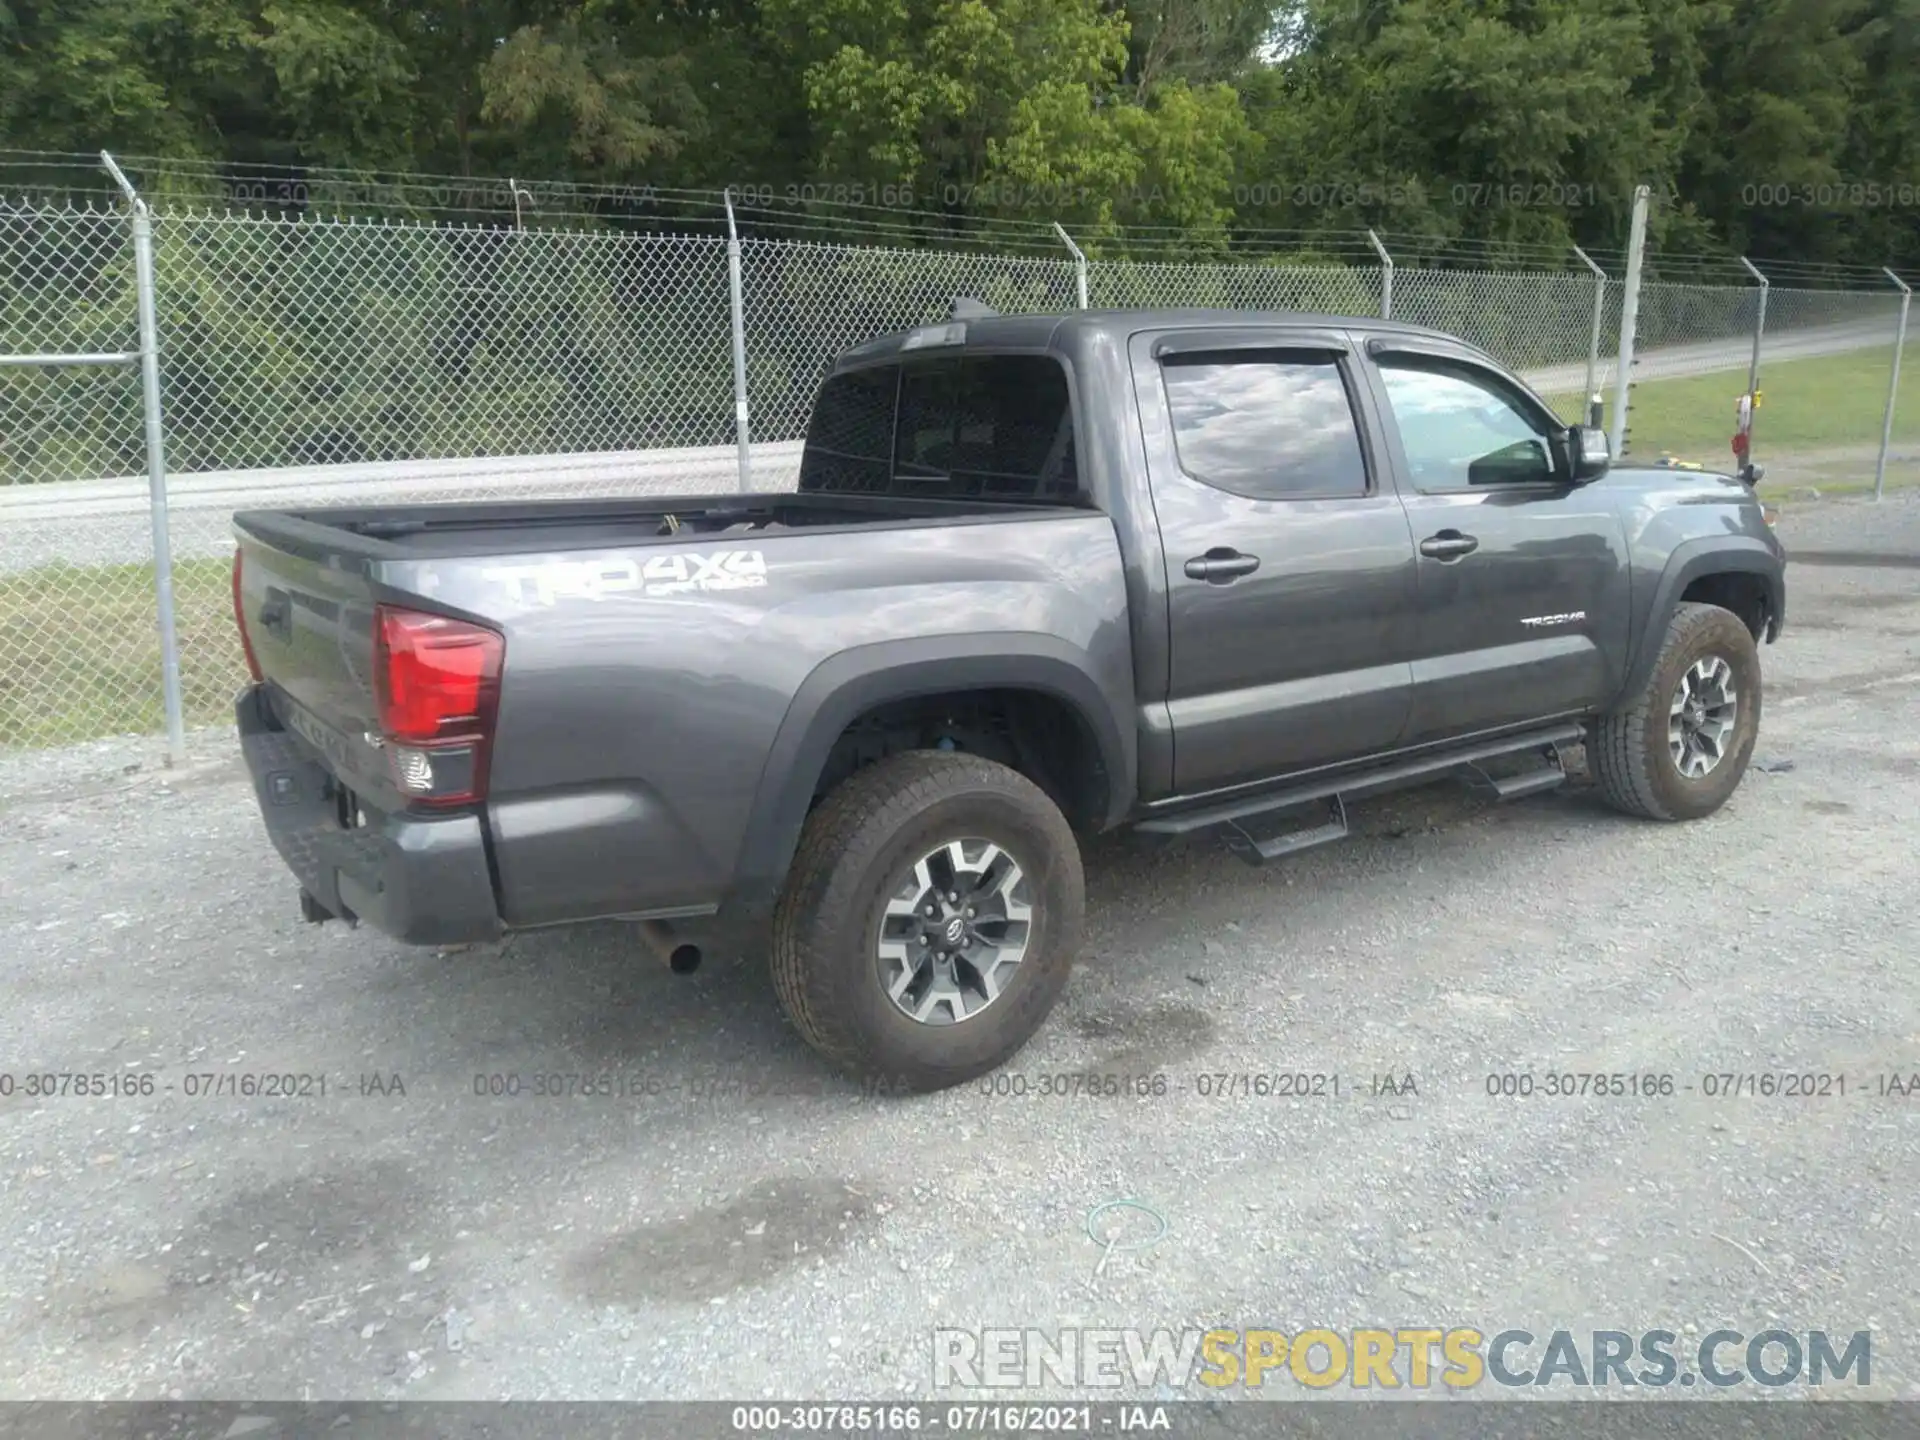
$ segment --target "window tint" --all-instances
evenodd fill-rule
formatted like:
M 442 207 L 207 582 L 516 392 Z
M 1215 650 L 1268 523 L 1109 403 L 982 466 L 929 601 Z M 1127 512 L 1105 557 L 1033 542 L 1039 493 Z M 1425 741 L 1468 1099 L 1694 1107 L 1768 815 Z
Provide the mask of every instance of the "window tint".
M 1459 370 L 1384 361 L 1380 367 L 1415 486 L 1422 491 L 1457 490 L 1479 485 L 1552 482 L 1557 476 L 1548 442 L 1535 420 L 1495 388 Z
M 957 496 L 1055 501 L 1077 492 L 1071 409 L 1064 371 L 1057 362 L 1045 356 L 983 356 L 855 372 L 832 379 L 822 390 L 810 424 L 800 483 L 803 490 L 886 492 L 938 497 Z
M 1227 358 L 1216 355 L 1168 362 L 1163 369 L 1181 467 L 1197 479 L 1233 493 L 1260 499 L 1297 499 L 1359 496 L 1366 492 L 1366 472 L 1355 417 L 1336 361 L 1328 357 L 1268 355 Z
M 803 455 L 800 489 L 846 492 L 882 492 L 888 489 L 896 387 L 899 374 L 897 367 L 888 366 L 842 374 L 826 381 L 813 408 Z
M 905 369 L 901 389 L 894 469 L 898 487 L 912 492 L 1013 498 L 1070 496 L 1077 487 L 1070 406 L 1064 373 L 1056 361 L 1042 356 L 998 356 Z

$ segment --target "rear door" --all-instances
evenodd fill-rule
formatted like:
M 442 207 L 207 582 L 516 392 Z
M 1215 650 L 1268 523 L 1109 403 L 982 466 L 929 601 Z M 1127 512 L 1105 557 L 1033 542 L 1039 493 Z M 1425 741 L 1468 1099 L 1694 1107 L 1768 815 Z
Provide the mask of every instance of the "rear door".
M 1147 332 L 1133 337 L 1131 358 L 1167 572 L 1170 648 L 1168 701 L 1174 744 L 1174 789 L 1190 795 L 1390 749 L 1401 740 L 1411 706 L 1410 623 L 1415 594 L 1413 551 L 1405 513 L 1370 439 L 1368 394 L 1345 331 L 1284 327 Z
M 1625 661 L 1629 612 L 1623 529 L 1612 495 L 1604 486 L 1570 484 L 1562 421 L 1524 388 L 1462 347 L 1399 338 L 1371 340 L 1367 348 L 1387 431 L 1387 448 L 1400 481 L 1416 549 L 1419 600 L 1413 657 L 1413 706 L 1407 742 L 1417 744 L 1589 710 L 1616 692 Z

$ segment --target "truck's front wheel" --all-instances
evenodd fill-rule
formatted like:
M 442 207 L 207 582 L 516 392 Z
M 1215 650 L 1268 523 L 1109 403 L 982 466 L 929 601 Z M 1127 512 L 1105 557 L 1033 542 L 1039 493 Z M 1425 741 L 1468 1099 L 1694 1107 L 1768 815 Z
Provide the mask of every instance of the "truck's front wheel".
M 1595 723 L 1588 740 L 1588 761 L 1604 800 L 1623 813 L 1665 821 L 1697 819 L 1717 811 L 1735 791 L 1747 768 L 1757 736 L 1762 700 L 1761 670 L 1755 640 L 1740 617 L 1714 605 L 1686 602 L 1676 607 L 1647 686 L 1624 707 Z
M 1065 817 L 1041 789 L 1010 768 L 958 752 L 917 751 L 890 757 L 855 774 L 827 796 L 810 815 L 774 918 L 772 972 L 782 1006 L 804 1038 L 830 1061 L 868 1081 L 918 1091 L 946 1088 L 990 1071 L 1016 1053 L 1042 1024 L 1063 988 L 1082 934 L 1085 887 L 1077 843 Z

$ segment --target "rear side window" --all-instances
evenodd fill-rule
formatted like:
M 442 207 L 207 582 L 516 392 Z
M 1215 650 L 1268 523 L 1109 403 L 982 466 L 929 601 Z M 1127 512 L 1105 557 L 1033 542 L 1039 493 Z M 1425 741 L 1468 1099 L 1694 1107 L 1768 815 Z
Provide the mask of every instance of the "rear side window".
M 1367 493 L 1367 474 L 1356 420 L 1338 362 L 1328 355 L 1245 354 L 1183 356 L 1165 363 L 1163 373 L 1181 468 L 1194 478 L 1220 489 L 1256 500 L 1291 500 L 1356 497 Z
M 1018 355 L 969 357 L 843 375 L 828 382 L 816 406 L 802 467 L 802 490 L 861 490 L 935 497 L 965 497 L 1052 502 L 1074 497 L 1079 492 L 1071 408 L 1064 370 L 1051 357 Z M 887 439 L 874 443 L 883 418 Z M 880 397 L 887 394 L 883 417 Z

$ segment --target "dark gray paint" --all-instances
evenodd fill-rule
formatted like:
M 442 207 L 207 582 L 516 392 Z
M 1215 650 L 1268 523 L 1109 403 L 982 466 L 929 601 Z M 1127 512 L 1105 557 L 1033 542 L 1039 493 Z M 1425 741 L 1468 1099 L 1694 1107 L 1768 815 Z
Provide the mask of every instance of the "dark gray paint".
M 872 518 L 761 535 L 643 538 L 661 513 L 740 503 L 740 496 L 238 515 L 235 524 L 246 559 L 243 605 L 277 719 L 256 720 L 247 742 L 275 843 L 323 904 L 360 904 L 404 938 L 437 941 L 608 915 L 761 920 L 784 876 L 827 749 L 865 708 L 907 695 L 991 687 L 1036 689 L 1074 707 L 1112 782 L 1097 826 L 1169 813 L 1296 777 L 1615 705 L 1643 673 L 1684 585 L 1721 569 L 1763 576 L 1776 622 L 1784 613 L 1782 550 L 1738 481 L 1696 472 L 1617 469 L 1592 486 L 1414 495 L 1368 345 L 1428 347 L 1496 369 L 1486 356 L 1419 328 L 1334 317 L 1203 312 L 1092 312 L 969 322 L 969 349 L 1053 353 L 1068 371 L 1083 482 L 1099 511 L 934 506 L 887 500 L 846 506 Z M 1304 344 L 1343 352 L 1368 457 L 1371 493 L 1361 499 L 1263 503 L 1227 494 L 1183 474 L 1174 453 L 1154 350 Z M 372 745 L 371 606 L 382 599 L 486 621 L 507 637 L 488 803 L 466 816 L 423 816 L 406 810 Z M 615 578 L 655 556 L 758 549 L 768 569 L 765 587 L 659 597 L 631 589 L 545 595 L 512 574 L 586 565 Z M 318 785 L 330 770 L 362 795 L 373 837 L 355 836 L 344 881 L 330 871 L 343 853 L 322 809 L 270 805 L 264 778 L 275 765 Z M 1183 562 L 1218 546 L 1260 556 L 1260 569 L 1223 585 L 1187 578 Z M 1478 536 L 1475 553 L 1445 564 L 1419 555 L 1418 541 L 1446 527 Z M 376 538 L 348 531 L 370 516 L 446 520 L 432 535 Z M 840 369 L 896 358 L 897 335 L 849 352 Z M 1584 611 L 1578 625 L 1525 628 L 1521 618 Z M 257 623 L 270 601 L 289 617 L 278 634 Z

